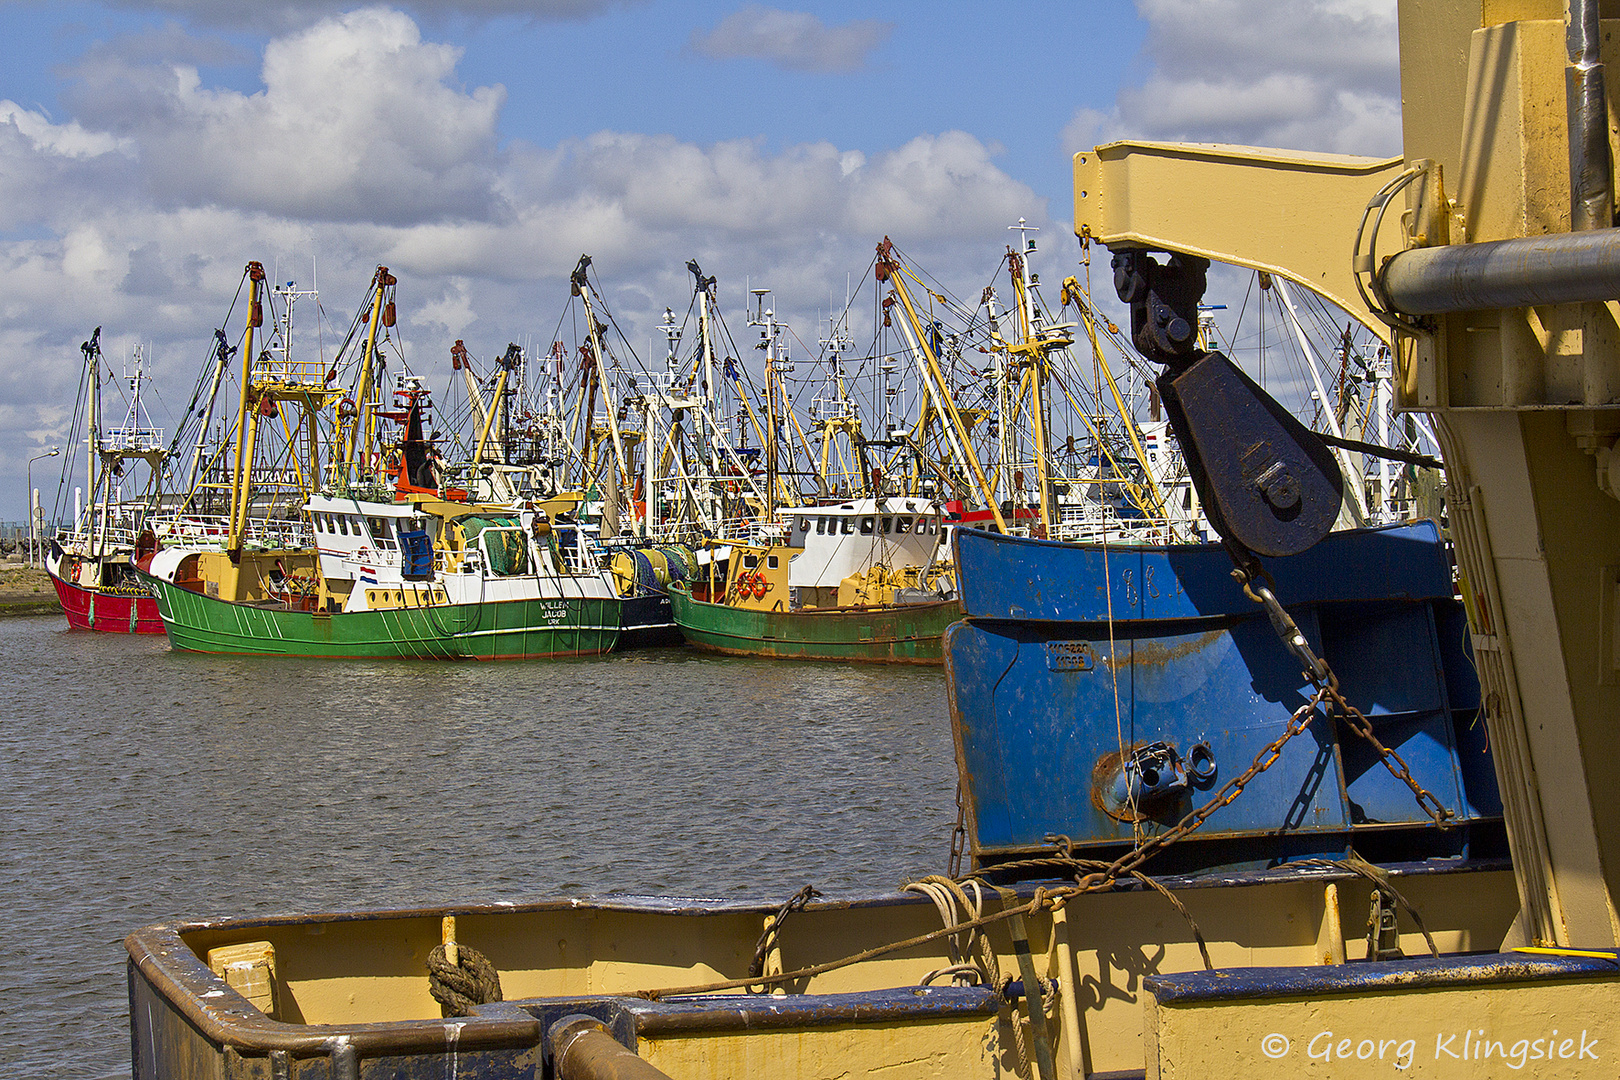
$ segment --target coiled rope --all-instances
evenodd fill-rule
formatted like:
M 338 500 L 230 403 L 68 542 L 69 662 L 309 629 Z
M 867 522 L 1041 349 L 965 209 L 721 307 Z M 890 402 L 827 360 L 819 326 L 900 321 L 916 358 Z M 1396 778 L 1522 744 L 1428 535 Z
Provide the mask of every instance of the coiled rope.
M 427 958 L 431 996 L 440 1003 L 443 1017 L 472 1015 L 477 1006 L 503 1000 L 498 972 L 486 956 L 463 944 L 457 944 L 457 963 L 452 964 L 448 958 L 446 944 L 440 944 L 432 949 Z

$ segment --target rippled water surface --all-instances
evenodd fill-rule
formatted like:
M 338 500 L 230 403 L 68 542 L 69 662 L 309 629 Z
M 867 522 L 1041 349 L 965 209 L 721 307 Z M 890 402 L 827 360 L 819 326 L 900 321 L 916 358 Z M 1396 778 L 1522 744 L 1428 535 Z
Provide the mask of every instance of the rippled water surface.
M 935 669 L 771 663 L 660 649 L 599 660 L 471 665 L 223 659 L 169 652 L 165 638 L 68 633 L 59 618 L 0 619 L 8 701 L 0 731 L 0 1013 L 0 1076 L 120 1077 L 129 1075 L 123 936 L 138 926 L 175 917 L 632 893 L 785 898 L 807 882 L 833 895 L 885 888 L 944 867 L 954 810 L 954 771 L 942 675 Z

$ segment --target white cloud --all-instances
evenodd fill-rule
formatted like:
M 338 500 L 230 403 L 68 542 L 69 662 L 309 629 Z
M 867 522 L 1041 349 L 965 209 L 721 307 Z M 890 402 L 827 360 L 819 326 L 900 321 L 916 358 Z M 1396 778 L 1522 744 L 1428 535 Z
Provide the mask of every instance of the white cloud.
M 453 277 L 447 282 L 448 288 L 441 298 L 418 305 L 409 318 L 413 325 L 427 327 L 440 327 L 447 336 L 458 336 L 476 322 L 469 279 L 461 277 Z
M 1400 152 L 1399 62 L 1395 0 L 1137 0 L 1138 12 L 1149 26 L 1143 53 L 1154 66 L 1143 84 L 1121 91 L 1112 110 L 1080 109 L 1065 130 L 1062 143 L 1069 152 L 1115 138 L 1224 142 L 1379 156 Z
M 818 72 L 841 72 L 858 70 L 866 64 L 869 54 L 888 40 L 895 24 L 867 19 L 830 27 L 812 13 L 787 11 L 751 4 L 723 18 L 711 31 L 694 31 L 687 47 L 694 53 L 716 59 L 747 58 L 764 60 L 785 69 Z
M 78 159 L 90 158 L 128 148 L 128 142 L 105 132 L 87 131 L 75 121 L 60 125 L 54 124 L 42 113 L 26 110 L 9 100 L 0 100 L 0 126 L 10 126 L 31 143 L 33 148 L 43 153 Z
M 139 143 L 144 176 L 156 196 L 170 202 L 207 203 L 332 220 L 412 221 L 425 217 L 486 217 L 498 209 L 491 195 L 497 120 L 505 95 L 501 87 L 481 87 L 468 94 L 449 84 L 461 50 L 424 41 L 411 18 L 386 8 L 365 8 L 272 41 L 264 53 L 262 92 L 251 94 L 202 87 L 196 67 L 125 65 L 106 61 L 82 67 L 73 100 L 84 120 L 122 131 Z
M 72 115 L 57 121 L 12 105 L 0 113 L 0 471 L 14 473 L 37 440 L 62 441 L 79 370 L 78 344 L 99 323 L 111 359 L 121 359 L 119 341 L 148 342 L 164 402 L 181 409 L 250 259 L 303 283 L 316 259 L 324 310 L 344 327 L 379 262 L 399 277 L 399 324 L 414 365 L 442 387 L 450 342 L 461 336 L 476 355 L 497 355 L 508 341 L 548 341 L 567 300 L 567 275 L 582 252 L 591 253 L 620 325 L 642 349 L 666 306 L 683 309 L 690 294 L 689 257 L 720 278 L 722 306 L 739 318 L 749 284 L 773 288 L 776 310 L 809 342 L 817 336 L 817 317 L 844 299 L 846 279 L 859 280 L 884 234 L 963 294 L 977 296 L 1018 216 L 1051 228 L 1042 199 L 997 167 L 994 148 L 963 132 L 924 133 L 892 148 L 862 151 L 818 141 L 780 148 L 748 139 L 701 145 L 662 135 L 607 130 L 550 146 L 497 146 L 500 88 L 464 89 L 456 78 L 457 50 L 424 39 L 413 21 L 396 11 L 370 7 L 274 38 L 264 51 L 262 89 L 252 94 L 205 84 L 197 67 L 168 61 L 189 45 L 109 42 L 69 99 Z

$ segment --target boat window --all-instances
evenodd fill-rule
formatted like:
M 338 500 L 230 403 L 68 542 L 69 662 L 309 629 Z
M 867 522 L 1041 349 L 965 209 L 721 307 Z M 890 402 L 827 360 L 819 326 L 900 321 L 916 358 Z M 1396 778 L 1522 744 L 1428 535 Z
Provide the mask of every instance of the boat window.
M 888 535 L 894 533 L 894 519 L 888 516 L 882 517 L 882 533 Z
M 339 516 L 337 519 L 339 524 L 341 533 L 348 536 L 350 532 L 349 528 L 347 516 Z
M 324 531 L 323 527 L 322 516 L 318 513 L 312 514 L 313 527 L 316 532 L 320 532 Z
M 913 519 L 906 516 L 902 516 L 897 519 L 895 532 L 903 534 L 911 533 L 913 526 Z
M 742 562 L 745 568 L 754 569 L 758 564 L 758 558 L 757 554 L 744 554 Z
M 862 535 L 872 535 L 875 528 L 875 518 L 872 516 L 863 516 L 860 521 L 860 531 Z
M 842 518 L 842 533 L 845 535 L 853 534 L 855 530 L 854 518 Z
M 938 533 L 939 527 L 939 523 L 937 519 L 929 519 L 927 532 L 931 535 Z
M 391 524 L 387 518 L 368 518 L 372 533 L 379 547 L 392 550 L 396 547 Z
M 816 531 L 818 535 L 824 535 L 827 530 L 827 517 L 818 517 L 816 520 Z
M 767 565 L 768 569 L 775 570 L 779 568 L 779 557 L 775 554 L 767 556 Z

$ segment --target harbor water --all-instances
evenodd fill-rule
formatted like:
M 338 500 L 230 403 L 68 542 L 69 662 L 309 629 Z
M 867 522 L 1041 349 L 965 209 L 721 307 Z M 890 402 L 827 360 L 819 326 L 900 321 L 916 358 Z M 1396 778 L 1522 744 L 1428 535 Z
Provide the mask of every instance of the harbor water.
M 945 867 L 954 812 L 955 773 L 942 674 L 937 669 L 760 662 L 661 649 L 594 660 L 484 664 L 333 662 L 208 657 L 170 652 L 165 638 L 67 632 L 61 618 L 0 619 L 8 704 L 0 734 L 0 969 L 0 1077 L 127 1077 L 130 1071 L 123 936 L 140 925 L 180 917 L 534 899 L 563 895 L 648 894 L 785 899 L 807 883 L 833 896 L 885 888 Z

